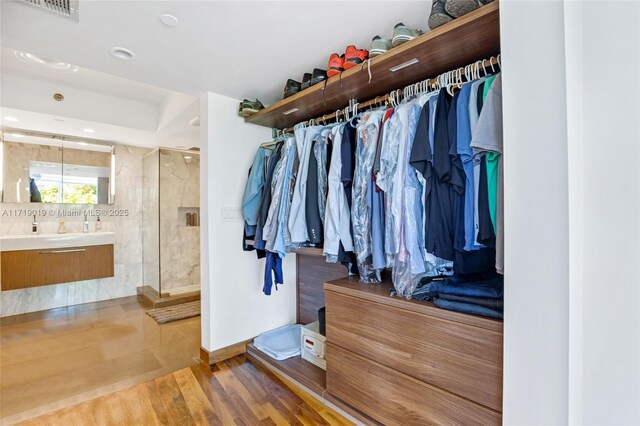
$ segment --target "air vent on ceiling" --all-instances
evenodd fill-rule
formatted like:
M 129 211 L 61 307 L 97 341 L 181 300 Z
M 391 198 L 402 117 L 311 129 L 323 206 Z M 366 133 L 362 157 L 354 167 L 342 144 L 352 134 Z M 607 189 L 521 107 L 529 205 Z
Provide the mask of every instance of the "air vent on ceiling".
M 64 16 L 76 22 L 79 20 L 79 0 L 17 0 L 23 3 L 42 9 L 49 11 L 58 15 Z

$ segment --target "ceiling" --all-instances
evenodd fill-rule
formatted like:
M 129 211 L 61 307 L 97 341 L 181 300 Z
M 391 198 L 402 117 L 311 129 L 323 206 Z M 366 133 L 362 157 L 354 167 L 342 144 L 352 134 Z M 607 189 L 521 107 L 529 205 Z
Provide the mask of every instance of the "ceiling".
M 0 98 L 2 127 L 98 139 L 130 145 L 155 147 L 160 146 L 188 148 L 199 145 L 199 129 L 188 124 L 191 120 L 199 115 L 199 98 L 109 74 L 81 67 L 75 73 L 62 73 L 41 69 L 28 64 L 17 58 L 14 49 L 3 47 L 0 51 Z M 62 93 L 65 98 L 61 103 L 52 98 L 53 93 Z M 6 117 L 18 118 L 18 122 L 7 121 Z M 84 132 L 88 127 L 93 133 Z
M 0 1 L 1 26 L 0 37 L 2 46 L 77 65 L 87 70 L 72 76 L 74 85 L 95 87 L 98 80 L 102 90 L 114 96 L 134 96 L 143 101 L 157 101 L 162 94 L 160 88 L 196 96 L 209 91 L 235 98 L 258 98 L 267 105 L 281 98 L 282 89 L 287 78 L 301 79 L 302 74 L 316 67 L 326 68 L 327 57 L 333 52 L 342 52 L 347 44 L 354 44 L 361 48 L 368 48 L 371 38 L 377 34 L 390 38 L 394 24 L 401 22 L 426 31 L 430 1 L 281 1 L 97 1 L 80 0 L 79 23 L 14 1 Z M 118 60 L 110 55 L 109 50 L 115 46 L 122 46 L 133 50 L 137 56 L 131 61 Z M 181 21 L 177 27 L 169 28 L 160 23 L 159 16 L 169 12 Z M 132 90 L 122 78 L 152 86 Z M 52 80 L 65 80 L 67 75 L 48 76 Z M 29 70 L 33 78 L 41 78 L 35 70 Z M 16 64 L 10 60 L 8 70 Z

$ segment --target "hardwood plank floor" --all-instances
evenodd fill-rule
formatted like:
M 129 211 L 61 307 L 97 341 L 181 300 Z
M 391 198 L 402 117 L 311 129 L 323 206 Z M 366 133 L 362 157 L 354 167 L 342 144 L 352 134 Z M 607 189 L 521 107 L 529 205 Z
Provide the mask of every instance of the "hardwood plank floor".
M 128 388 L 198 363 L 200 343 L 200 317 L 159 325 L 145 313 L 147 308 L 134 297 L 86 304 L 3 318 L 0 323 L 0 424 L 10 424 Z M 129 412 L 126 408 L 109 408 L 114 402 L 107 402 L 104 409 L 96 412 L 67 412 L 68 420 L 56 424 L 92 424 L 93 420 L 107 423 Z M 146 424 L 146 417 L 128 419 L 125 415 L 125 420 L 135 424 Z
M 25 422 L 20 425 L 140 425 L 344 425 L 351 425 L 349 421 L 292 385 L 286 385 L 274 375 L 255 367 L 245 359 L 244 354 L 210 367 L 202 364 L 189 367 L 146 383 L 134 386 L 119 392 L 56 411 Z

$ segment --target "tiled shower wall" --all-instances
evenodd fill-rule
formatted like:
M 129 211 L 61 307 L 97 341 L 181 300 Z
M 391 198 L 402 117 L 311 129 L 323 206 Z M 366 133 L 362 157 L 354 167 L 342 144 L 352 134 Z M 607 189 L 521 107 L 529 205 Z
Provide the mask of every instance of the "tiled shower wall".
M 92 280 L 1 292 L 1 317 L 36 311 L 127 296 L 135 295 L 137 287 L 142 285 L 143 276 L 142 269 L 142 158 L 151 150 L 123 145 L 116 145 L 116 186 L 115 205 L 99 205 L 97 208 L 115 211 L 128 210 L 128 215 L 102 217 L 103 231 L 111 231 L 116 233 L 115 254 L 115 276 L 111 278 Z M 23 216 L 13 217 L 3 215 L 4 212 L 15 209 L 40 208 L 43 204 L 27 204 L 1 203 L 0 208 L 0 235 L 30 234 L 32 218 Z M 57 233 L 58 218 L 53 216 L 38 217 L 40 233 L 44 234 Z M 82 232 L 84 217 L 65 217 L 65 227 L 67 232 Z M 96 206 L 78 205 L 51 205 L 43 205 L 46 210 L 74 211 L 90 209 Z M 95 216 L 89 219 L 91 232 L 95 231 Z

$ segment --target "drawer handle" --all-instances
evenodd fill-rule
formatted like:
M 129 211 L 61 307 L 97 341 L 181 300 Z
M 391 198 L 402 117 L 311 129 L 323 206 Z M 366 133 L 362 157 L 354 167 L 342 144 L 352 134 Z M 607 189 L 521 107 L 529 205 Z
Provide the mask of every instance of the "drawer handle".
M 87 250 L 85 249 L 70 249 L 66 250 L 57 250 L 51 251 L 39 252 L 39 254 L 58 254 L 67 253 L 84 252 Z

